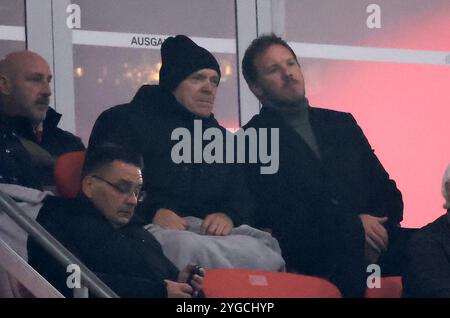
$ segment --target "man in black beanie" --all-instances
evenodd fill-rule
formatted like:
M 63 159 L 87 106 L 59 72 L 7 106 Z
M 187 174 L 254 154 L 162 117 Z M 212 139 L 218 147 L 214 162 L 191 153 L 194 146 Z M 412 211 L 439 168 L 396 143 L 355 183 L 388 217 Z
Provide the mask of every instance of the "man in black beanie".
M 196 216 L 209 221 L 203 226 L 206 233 L 216 235 L 227 235 L 233 226 L 243 223 L 243 214 L 249 209 L 241 204 L 247 201 L 246 196 L 239 195 L 240 186 L 233 186 L 234 181 L 226 164 L 175 164 L 171 157 L 171 150 L 177 141 L 172 141 L 171 136 L 173 130 L 181 127 L 186 128 L 193 132 L 194 120 L 202 120 L 202 128 L 215 127 L 222 128 L 215 119 L 212 113 L 215 97 L 221 74 L 219 64 L 213 55 L 205 49 L 199 46 L 185 35 L 166 38 L 161 47 L 162 66 L 160 70 L 160 85 L 145 85 L 140 88 L 131 103 L 114 107 L 103 112 L 95 123 L 89 142 L 90 147 L 105 142 L 113 142 L 122 144 L 143 154 L 145 167 L 144 178 L 147 183 L 143 186 L 150 197 L 139 207 L 139 214 L 147 223 L 153 222 L 165 228 L 184 230 L 187 225 L 182 216 Z
M 253 206 L 243 174 L 237 165 L 221 163 L 175 163 L 171 156 L 172 148 L 178 141 L 172 139 L 173 131 L 178 128 L 187 129 L 194 137 L 194 125 L 201 121 L 202 132 L 208 128 L 219 128 L 225 137 L 226 131 L 217 121 L 212 114 L 215 98 L 221 75 L 220 66 L 213 55 L 184 35 L 179 35 L 165 40 L 161 48 L 162 66 L 160 70 L 160 85 L 145 85 L 140 88 L 131 103 L 117 106 L 103 112 L 96 121 L 89 143 L 89 148 L 105 142 L 113 142 L 123 145 L 143 154 L 145 168 L 143 173 L 144 188 L 148 196 L 137 209 L 137 214 L 144 219 L 145 223 L 153 223 L 164 229 L 183 231 L 194 228 L 184 217 L 192 216 L 201 220 L 199 227 L 201 234 L 216 236 L 228 236 L 234 227 L 247 223 Z M 191 138 L 192 149 L 195 138 Z
M 183 35 L 177 35 L 179 36 L 169 38 L 164 41 L 161 48 L 162 66 L 160 70 L 160 85 L 173 92 L 181 82 L 196 71 L 204 69 L 209 69 L 216 72 L 217 81 L 216 86 L 218 85 L 221 77 L 220 67 L 216 59 L 210 52 L 194 43 L 191 39 Z

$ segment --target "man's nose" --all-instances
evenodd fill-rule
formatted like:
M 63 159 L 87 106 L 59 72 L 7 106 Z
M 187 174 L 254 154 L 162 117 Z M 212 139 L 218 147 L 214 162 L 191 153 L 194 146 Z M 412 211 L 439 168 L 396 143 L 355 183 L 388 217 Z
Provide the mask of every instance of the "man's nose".
M 48 82 L 44 82 L 42 86 L 41 93 L 42 94 L 47 96 L 51 96 L 52 94 L 51 88 L 51 84 Z
M 284 79 L 290 79 L 288 78 L 292 77 L 292 72 L 291 74 L 290 70 L 285 67 L 283 67 L 282 69 L 281 67 L 281 72 Z
M 134 192 L 130 194 L 127 199 L 127 204 L 129 204 L 135 206 L 137 205 L 138 201 L 138 194 L 137 196 Z
M 216 85 L 211 82 L 212 81 L 207 80 L 203 86 L 203 91 L 213 94 L 211 93 L 214 93 Z

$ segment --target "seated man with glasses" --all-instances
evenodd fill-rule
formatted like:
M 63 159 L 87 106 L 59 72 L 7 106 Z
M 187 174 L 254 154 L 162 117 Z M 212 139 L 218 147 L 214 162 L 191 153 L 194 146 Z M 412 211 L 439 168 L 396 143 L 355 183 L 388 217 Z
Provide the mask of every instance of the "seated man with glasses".
M 125 182 L 120 182 L 117 184 L 115 184 L 107 180 L 100 176 L 96 175 L 94 175 L 90 176 L 104 182 L 110 186 L 117 191 L 117 193 L 123 195 L 128 198 L 134 195 L 136 198 L 138 202 L 143 202 L 142 201 L 145 196 L 145 191 L 141 191 L 141 185 L 137 188 L 131 188 L 129 183 Z
M 202 277 L 197 274 L 191 275 L 196 266 L 188 265 L 180 272 L 164 254 L 158 241 L 133 218 L 135 207 L 144 194 L 141 190 L 142 184 L 142 157 L 114 144 L 104 144 L 87 152 L 82 174 L 82 188 L 81 195 L 74 199 L 48 197 L 36 220 L 121 297 L 195 297 L 201 289 Z M 28 243 L 29 263 L 67 297 L 74 294 L 67 283 L 69 273 L 33 240 L 29 238 Z

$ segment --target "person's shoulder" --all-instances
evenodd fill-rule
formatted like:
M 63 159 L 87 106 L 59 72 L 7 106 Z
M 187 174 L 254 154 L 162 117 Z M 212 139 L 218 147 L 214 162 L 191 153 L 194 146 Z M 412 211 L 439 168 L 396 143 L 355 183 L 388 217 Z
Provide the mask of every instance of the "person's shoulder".
M 62 139 L 65 144 L 69 145 L 69 144 L 74 148 L 69 151 L 76 151 L 85 150 L 85 147 L 81 139 L 81 138 L 70 132 L 61 128 L 57 127 L 55 131 L 58 136 L 58 138 Z
M 447 215 L 445 214 L 446 215 L 442 215 L 433 221 L 424 226 L 418 230 L 418 233 L 434 232 L 439 231 L 437 232 L 448 229 L 450 225 L 448 222 Z
M 139 88 L 137 92 L 133 98 L 130 102 L 117 105 L 111 107 L 103 111 L 99 117 L 99 118 L 113 116 L 121 116 L 134 113 L 139 112 L 141 108 L 139 106 L 149 102 L 153 102 L 160 99 L 162 94 L 163 94 L 159 86 L 155 85 L 144 85 Z
M 356 120 L 351 113 L 329 109 L 314 107 L 310 107 L 310 116 L 312 121 L 334 126 L 335 128 L 339 127 L 341 129 L 345 129 L 345 131 L 352 130 L 350 131 L 355 131 L 355 130 L 359 131 L 358 124 Z
M 142 117 L 142 112 L 145 108 L 146 111 L 153 108 L 149 106 L 160 104 L 157 102 L 160 101 L 164 98 L 165 94 L 158 85 L 142 85 L 139 89 L 133 98 L 130 102 L 113 106 L 107 109 L 102 112 L 97 120 L 111 120 L 115 121 L 127 118 L 131 116 L 133 117 L 140 118 Z
M 78 199 L 79 198 L 66 198 L 58 196 L 47 196 L 44 202 L 44 206 L 47 207 L 55 208 L 55 209 L 59 208 L 63 208 L 68 206 L 70 207 L 77 203 Z
M 263 123 L 264 119 L 261 114 L 255 114 L 242 128 L 245 130 L 249 128 L 258 128 Z
M 310 107 L 310 113 L 314 116 L 320 116 L 324 118 L 347 120 L 349 119 L 353 119 L 352 113 L 335 110 L 325 108 L 315 107 Z
M 39 212 L 37 219 L 40 223 L 48 219 L 53 222 L 57 222 L 57 220 L 61 219 L 65 219 L 67 214 L 70 214 L 70 210 L 74 209 L 76 199 L 72 199 L 55 196 L 48 196 L 45 200 L 43 205 Z
M 131 111 L 132 111 L 132 107 L 131 103 L 123 103 L 125 104 L 121 104 L 113 106 L 105 110 L 100 114 L 99 118 L 106 118 L 114 116 L 114 117 L 118 117 L 122 116 Z
M 113 106 L 103 111 L 98 117 L 95 122 L 91 135 L 97 133 L 97 131 L 100 127 L 104 130 L 113 130 L 120 127 L 120 129 L 129 122 L 133 122 L 133 119 L 139 118 L 139 115 L 134 113 L 136 113 L 135 109 L 131 103 L 126 103 Z
M 170 96 L 170 93 L 158 85 L 142 85 L 138 90 L 131 102 L 131 104 L 146 104 L 150 103 L 152 104 L 161 100 L 166 99 Z
M 450 233 L 450 225 L 448 222 L 446 215 L 443 215 L 419 229 L 413 234 L 410 241 L 410 245 L 420 244 L 421 242 L 428 241 L 441 241 L 442 237 L 447 237 Z

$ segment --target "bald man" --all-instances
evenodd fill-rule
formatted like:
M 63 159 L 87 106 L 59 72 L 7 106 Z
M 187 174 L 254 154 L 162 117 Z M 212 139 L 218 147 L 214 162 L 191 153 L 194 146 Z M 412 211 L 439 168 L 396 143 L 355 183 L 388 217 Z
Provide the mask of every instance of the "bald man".
M 0 173 L 0 183 L 13 183 L 38 188 L 42 185 L 53 185 L 52 171 L 54 158 L 66 152 L 81 150 L 85 149 L 81 139 L 57 127 L 61 117 L 56 111 L 49 107 L 50 97 L 52 93 L 50 85 L 52 76 L 48 63 L 39 55 L 30 51 L 19 51 L 8 54 L 0 63 L 0 159 L 1 164 Z

